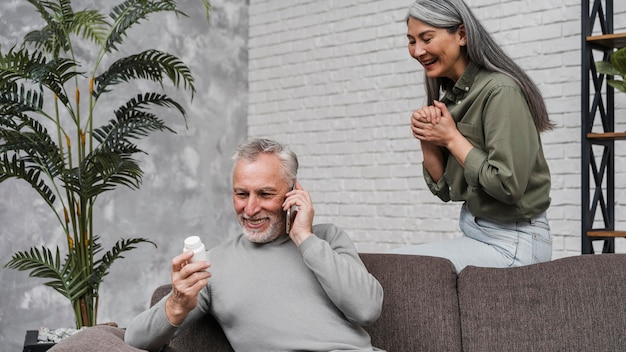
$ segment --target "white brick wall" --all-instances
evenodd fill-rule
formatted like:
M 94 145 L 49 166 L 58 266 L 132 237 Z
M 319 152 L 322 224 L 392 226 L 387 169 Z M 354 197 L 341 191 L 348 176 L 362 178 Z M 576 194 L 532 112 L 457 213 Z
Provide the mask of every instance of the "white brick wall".
M 300 181 L 311 193 L 316 206 L 316 222 L 333 222 L 347 229 L 361 252 L 380 252 L 405 244 L 428 242 L 459 236 L 457 223 L 459 204 L 442 203 L 427 190 L 421 172 L 421 155 L 418 141 L 412 138 L 408 124 L 410 112 L 424 104 L 422 69 L 407 53 L 404 20 L 410 0 L 251 0 L 249 36 L 249 135 L 268 137 L 289 144 L 299 155 L 301 163 Z M 552 171 L 552 205 L 548 212 L 554 237 L 553 258 L 580 254 L 580 27 L 581 4 L 576 0 L 556 0 L 539 2 L 532 0 L 467 0 L 475 14 L 503 47 L 535 80 L 544 94 L 552 118 L 558 125 L 557 129 L 543 135 L 545 152 Z M 620 148 L 616 162 L 618 178 L 616 193 L 618 227 L 626 229 L 625 197 L 626 151 Z M 615 1 L 615 31 L 626 31 L 626 1 Z M 626 103 L 626 96 L 616 95 L 618 123 L 625 126 Z M 617 239 L 617 252 L 626 252 L 626 241 Z

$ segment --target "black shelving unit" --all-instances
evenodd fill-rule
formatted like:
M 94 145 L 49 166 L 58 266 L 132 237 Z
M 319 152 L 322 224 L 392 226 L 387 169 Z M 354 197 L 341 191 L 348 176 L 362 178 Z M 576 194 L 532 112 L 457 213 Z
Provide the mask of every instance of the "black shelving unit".
M 626 237 L 626 231 L 615 230 L 615 141 L 626 140 L 626 132 L 616 132 L 614 128 L 614 89 L 606 84 L 607 77 L 596 73 L 595 61 L 606 60 L 615 49 L 626 46 L 626 33 L 614 33 L 613 18 L 613 0 L 582 0 L 582 40 L 581 119 L 581 168 L 582 180 L 581 184 L 582 202 L 581 226 L 582 254 L 594 254 L 593 242 L 602 241 L 602 253 L 615 253 L 615 237 Z

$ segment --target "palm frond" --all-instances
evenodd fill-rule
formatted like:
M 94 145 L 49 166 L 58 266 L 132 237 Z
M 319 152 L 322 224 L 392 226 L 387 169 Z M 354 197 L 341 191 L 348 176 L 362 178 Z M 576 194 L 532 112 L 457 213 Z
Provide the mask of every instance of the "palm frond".
M 64 105 L 69 106 L 69 100 L 65 92 L 64 87 L 65 83 L 76 76 L 83 74 L 74 70 L 78 65 L 75 61 L 68 59 L 53 59 L 43 65 L 33 66 L 30 70 L 30 77 L 33 81 L 42 85 L 54 92 L 63 103 Z
M 19 160 L 25 163 L 26 169 L 33 169 L 37 171 L 44 171 L 51 179 L 56 177 L 61 174 L 64 164 L 64 160 L 56 143 L 52 139 L 44 126 L 38 121 L 24 114 L 13 114 L 11 119 L 8 118 L 0 119 L 0 153 L 6 155 L 13 154 L 18 156 Z
M 127 31 L 134 25 L 145 19 L 151 14 L 159 12 L 173 12 L 179 15 L 186 16 L 186 14 L 178 9 L 174 0 L 154 0 L 150 1 L 142 0 L 126 0 L 112 9 L 110 16 L 114 21 L 109 37 L 104 48 L 105 52 L 118 51 L 118 45 L 122 44 Z
M 177 109 L 186 120 L 186 113 L 183 107 L 176 101 L 164 94 L 154 93 L 146 93 L 144 94 L 138 94 L 136 98 L 131 98 L 126 104 L 115 111 L 115 114 L 118 120 L 123 120 L 126 115 L 131 111 L 133 111 L 147 108 L 153 105 Z
M 103 255 L 103 257 L 95 262 L 95 268 L 92 277 L 92 285 L 96 283 L 102 282 L 104 277 L 108 274 L 108 270 L 115 260 L 123 258 L 122 253 L 136 248 L 136 245 L 142 243 L 151 243 L 156 249 L 157 245 L 153 242 L 144 238 L 132 238 L 128 239 L 122 239 L 117 242 L 112 249 Z
M 126 57 L 116 61 L 103 73 L 95 79 L 94 97 L 98 98 L 103 93 L 109 91 L 109 87 L 120 83 L 127 82 L 136 79 L 147 79 L 158 83 L 163 84 L 164 75 L 168 77 L 177 88 L 182 84 L 185 89 L 189 89 L 193 96 L 195 92 L 194 79 L 188 67 L 178 57 L 157 50 L 151 49 L 144 52 Z
M 38 89 L 29 89 L 27 90 L 23 84 L 8 84 L 4 89 L 0 90 L 0 116 L 7 117 L 7 120 L 16 117 L 23 119 L 26 117 L 25 112 L 41 112 L 44 104 L 44 96 L 42 88 L 38 86 Z M 4 125 L 1 121 L 0 125 Z M 10 124 L 11 126 L 15 126 L 14 124 Z
M 42 51 L 33 51 L 32 53 L 27 49 L 24 48 L 17 50 L 13 48 L 3 55 L 0 52 L 0 87 L 11 87 L 21 80 L 30 81 L 45 87 L 53 91 L 66 106 L 70 102 L 64 91 L 64 85 L 67 81 L 80 74 L 74 70 L 78 65 L 75 61 L 68 59 L 55 59 L 48 61 Z
M 104 45 L 109 31 L 111 27 L 110 23 L 108 23 L 106 17 L 96 10 L 85 10 L 74 13 L 74 21 L 71 22 L 69 28 L 71 32 L 80 36 L 80 37 L 93 42 L 100 46 Z
M 59 52 L 69 52 L 71 43 L 69 37 L 69 33 L 64 25 L 71 22 L 73 17 L 73 12 L 69 0 L 59 0 L 58 4 L 50 1 L 32 0 L 26 0 L 34 6 L 46 23 L 46 26 L 41 29 L 30 32 L 24 38 L 24 44 L 33 44 L 37 49 L 41 49 L 50 54 L 55 58 L 59 57 Z
M 75 12 L 73 11 L 70 0 L 58 0 L 58 3 L 47 1 L 27 0 L 33 4 L 46 22 L 46 26 L 41 29 L 32 31 L 25 36 L 24 40 L 24 44 L 31 44 L 36 48 L 51 54 L 53 58 L 58 58 L 61 52 L 69 52 L 71 49 L 71 44 L 70 35 L 74 34 L 83 39 L 94 42 L 100 47 L 104 44 L 110 29 L 111 25 L 107 22 L 106 17 L 96 10 L 86 10 Z
M 45 22 L 49 23 L 53 21 L 55 16 L 54 16 L 47 11 L 46 8 L 50 8 L 55 4 L 48 1 L 34 0 L 27 0 L 28 2 L 34 6 L 41 17 Z
M 211 6 L 209 0 L 202 0 L 203 4 L 205 8 L 205 15 L 208 22 L 210 19 Z
M 29 183 L 51 207 L 56 198 L 55 194 L 45 182 L 44 177 L 40 171 L 32 167 L 28 168 L 23 160 L 19 160 L 15 154 L 11 158 L 6 154 L 0 155 L 0 182 L 4 181 L 10 178 L 17 178 L 22 179 Z
M 33 247 L 29 251 L 19 252 L 15 253 L 12 258 L 4 267 L 21 271 L 30 271 L 29 276 L 38 278 L 49 279 L 45 284 L 69 299 L 74 301 L 89 289 L 88 275 L 80 275 L 80 266 L 74 264 L 70 255 L 63 264 L 58 247 L 54 256 L 50 249 L 43 247 L 40 249 Z
M 13 47 L 3 54 L 0 50 L 0 87 L 10 86 L 13 85 L 20 80 L 31 80 L 30 74 L 33 67 L 45 65 L 46 59 L 43 53 L 35 51 L 32 55 L 29 50 L 25 48 L 17 49 Z
M 138 189 L 141 183 L 143 174 L 138 162 L 129 155 L 120 153 L 116 151 L 105 151 L 99 150 L 88 157 L 85 161 L 85 169 L 89 170 L 88 175 L 94 175 L 93 183 L 99 182 L 100 187 L 112 188 L 121 185 L 134 189 Z
M 175 133 L 174 131 L 167 127 L 165 123 L 155 115 L 151 113 L 142 111 L 132 110 L 126 112 L 123 118 L 117 120 L 111 120 L 108 125 L 103 126 L 94 131 L 94 138 L 100 142 L 99 148 L 103 150 L 120 152 L 132 150 L 128 148 L 133 148 L 132 153 L 141 152 L 141 150 L 135 147 L 130 141 L 130 139 L 139 139 L 146 136 L 155 131 L 162 131 L 166 130 Z
M 137 161 L 128 155 L 111 152 L 94 151 L 81 163 L 80 167 L 72 169 L 67 171 L 63 180 L 65 188 L 77 194 L 86 199 L 92 199 L 105 192 L 114 189 L 118 186 L 124 186 L 134 189 L 138 189 L 140 185 L 143 173 Z

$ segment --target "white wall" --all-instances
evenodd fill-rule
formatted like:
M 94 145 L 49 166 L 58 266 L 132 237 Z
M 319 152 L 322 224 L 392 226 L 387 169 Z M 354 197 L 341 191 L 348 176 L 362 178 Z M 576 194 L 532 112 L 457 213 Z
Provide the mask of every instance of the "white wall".
M 311 192 L 316 206 L 316 222 L 333 222 L 347 229 L 361 252 L 385 251 L 404 244 L 429 242 L 459 236 L 457 223 L 459 204 L 442 203 L 427 190 L 421 174 L 421 155 L 418 141 L 412 138 L 408 124 L 410 112 L 424 104 L 423 70 L 407 53 L 406 26 L 404 20 L 410 0 L 251 0 L 249 11 L 249 135 L 270 137 L 291 145 L 301 158 L 300 182 Z M 466 0 L 476 15 L 504 48 L 535 80 L 544 95 L 551 117 L 559 127 L 543 136 L 544 148 L 552 173 L 552 205 L 548 212 L 554 237 L 553 258 L 580 254 L 581 179 L 580 158 L 581 3 L 576 0 L 525 1 L 505 0 Z M 625 201 L 626 183 L 625 149 L 620 147 L 617 153 L 617 228 L 626 229 Z M 615 1 L 615 31 L 626 30 L 626 1 Z M 626 101 L 625 96 L 616 94 L 618 125 L 624 126 Z M 626 252 L 626 241 L 617 239 L 617 252 Z

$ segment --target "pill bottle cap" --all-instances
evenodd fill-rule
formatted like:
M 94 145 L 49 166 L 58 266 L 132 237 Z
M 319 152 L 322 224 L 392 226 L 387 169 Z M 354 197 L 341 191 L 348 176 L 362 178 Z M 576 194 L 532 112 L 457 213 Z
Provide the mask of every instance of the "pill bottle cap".
M 191 250 L 201 248 L 203 245 L 201 241 L 199 236 L 189 236 L 184 240 L 184 244 L 185 248 Z

